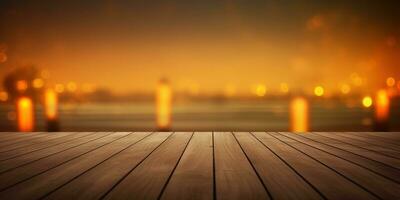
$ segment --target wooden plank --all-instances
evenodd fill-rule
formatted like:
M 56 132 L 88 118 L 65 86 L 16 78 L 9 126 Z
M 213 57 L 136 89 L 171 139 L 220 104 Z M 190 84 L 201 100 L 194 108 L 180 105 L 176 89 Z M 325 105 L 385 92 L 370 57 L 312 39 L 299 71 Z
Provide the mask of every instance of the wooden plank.
M 353 153 L 336 147 L 328 144 L 325 144 L 317 140 L 314 140 L 304 136 L 309 133 L 301 133 L 297 134 L 289 133 L 285 133 L 281 132 L 280 134 L 295 140 L 298 142 L 311 146 L 318 149 L 332 154 L 341 158 L 345 159 L 349 162 L 355 163 L 385 177 L 398 183 L 400 183 L 400 170 L 394 168 L 383 163 L 370 159 L 370 158 L 359 155 Z
M 248 132 L 241 132 L 239 133 L 234 133 L 234 135 L 260 176 L 274 199 L 296 199 L 300 198 L 307 199 L 323 199 L 323 197 L 315 190 L 300 176 L 283 161 L 261 143 Z
M 47 140 L 40 143 L 36 145 L 30 145 L 23 148 L 18 148 L 13 150 L 7 151 L 0 153 L 0 158 L 1 158 L 0 162 L 20 156 L 24 155 L 38 151 L 48 148 L 60 145 L 67 142 L 76 140 L 77 139 L 87 136 L 89 134 L 94 134 L 90 132 L 80 132 L 82 133 L 77 133 L 65 135 L 60 133 L 59 137 L 55 139 Z
M 12 132 L 0 132 L 0 146 L 5 142 L 14 141 L 18 139 L 32 137 L 38 135 L 43 135 L 43 133 L 41 132 L 28 133 Z
M 0 173 L 0 190 L 3 190 L 11 186 L 29 179 L 39 174 L 46 172 L 46 171 L 59 166 L 68 162 L 74 159 L 78 159 L 82 156 L 106 145 L 127 135 L 124 134 L 98 133 L 96 134 L 101 137 L 84 144 L 82 144 L 74 148 L 69 149 L 65 151 L 36 161 L 32 163 L 28 163 L 17 167 L 4 173 Z
M 214 135 L 214 147 L 215 169 L 216 199 L 270 199 L 269 195 L 258 176 L 247 159 L 234 137 L 231 133 L 215 132 Z
M 340 137 L 334 134 L 328 133 L 324 133 L 316 132 L 312 134 L 314 134 L 321 135 L 319 136 L 327 137 L 334 140 L 340 141 L 344 143 L 348 144 L 367 150 L 371 151 L 390 157 L 397 159 L 400 159 L 400 152 L 387 148 L 375 145 L 374 145 L 348 138 Z
M 89 133 L 88 135 L 82 134 L 83 137 L 81 137 L 75 140 L 69 141 L 59 145 L 54 146 L 27 154 L 23 155 L 10 159 L 4 160 L 0 162 L 0 174 L 10 170 L 19 166 L 21 166 L 44 158 L 58 153 L 68 149 L 73 148 L 85 143 L 106 135 L 112 133 Z
M 193 136 L 178 165 L 164 191 L 160 199 L 213 199 L 213 155 L 212 132 L 196 132 Z
M 123 178 L 118 184 L 110 190 L 104 198 L 107 199 L 154 199 L 158 198 L 169 177 L 173 172 L 174 169 L 185 149 L 193 133 L 185 133 L 181 132 L 179 133 L 175 133 L 159 147 L 137 167 Z
M 5 190 L 0 193 L 0 199 L 38 199 L 43 197 L 49 192 L 71 180 L 95 166 L 107 159 L 110 158 L 124 149 L 127 148 L 150 133 L 138 133 L 134 134 L 122 133 L 113 133 L 116 134 L 126 134 L 127 136 L 117 140 L 107 145 L 102 147 L 71 161 L 45 172 Z
M 395 145 L 400 146 L 400 132 L 351 132 L 351 135 L 355 135 L 361 137 L 370 139 L 375 140 L 380 140 L 378 141 L 389 143 Z
M 328 199 L 378 199 L 352 182 L 323 165 L 302 153 L 278 140 L 270 135 L 262 132 L 253 133 L 266 147 L 270 148 L 273 152 L 284 160 L 315 188 Z
M 336 147 L 341 149 L 355 154 L 361 156 L 365 157 L 384 164 L 394 168 L 400 170 L 400 162 L 397 158 L 388 157 L 377 152 L 355 146 L 348 143 L 344 143 L 338 140 L 335 140 L 331 138 L 327 137 L 323 137 L 323 136 L 312 133 L 303 134 L 303 136 L 311 139 L 316 140 L 322 143 Z
M 35 148 L 37 146 L 41 147 L 40 146 L 50 142 L 62 141 L 67 139 L 71 136 L 76 136 L 81 134 L 85 135 L 88 133 L 50 133 L 52 134 L 47 133 L 48 137 L 42 137 L 29 140 L 16 144 L 10 145 L 0 150 L 0 157 L 5 158 L 3 157 L 7 157 L 3 155 L 12 154 L 12 152 L 18 152 L 23 149 L 31 148 Z
M 51 134 L 47 133 L 31 134 L 25 134 L 30 136 L 24 137 L 7 141 L 0 144 L 0 152 L 6 151 L 14 148 L 24 146 L 28 144 L 31 144 L 40 143 L 47 140 L 63 136 L 71 134 L 72 133 L 68 133 L 64 132 L 65 133 L 57 133 Z M 25 133 L 21 133 L 19 134 L 23 134 Z
M 400 193 L 397 192 L 400 191 L 400 185 L 377 174 L 371 171 L 340 158 L 306 145 L 284 136 L 276 133 L 270 133 L 272 136 L 286 144 L 314 159 L 333 170 L 345 177 L 375 196 L 384 199 L 400 199 Z
M 394 140 L 399 141 L 400 139 L 400 132 L 361 132 L 364 134 L 371 135 L 369 136 L 374 136 L 387 139 L 388 140 Z
M 121 179 L 132 170 L 169 137 L 172 133 L 155 133 L 141 141 L 116 155 L 82 175 L 75 179 L 65 185 L 59 187 L 59 189 L 48 195 L 45 199 L 99 199 Z
M 383 141 L 379 139 L 368 137 L 370 138 L 361 137 L 352 133 L 342 132 L 335 132 L 334 135 L 338 137 L 342 137 L 347 139 L 350 140 L 355 140 L 363 143 L 366 144 L 382 147 L 390 149 L 395 151 L 400 152 L 400 146 L 393 144 L 392 144 L 389 142 Z

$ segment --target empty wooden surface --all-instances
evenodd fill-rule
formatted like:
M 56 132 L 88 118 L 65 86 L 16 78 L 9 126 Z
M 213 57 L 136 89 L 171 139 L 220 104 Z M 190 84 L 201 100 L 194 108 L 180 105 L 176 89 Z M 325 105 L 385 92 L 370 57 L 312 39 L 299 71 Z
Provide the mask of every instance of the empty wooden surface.
M 0 133 L 0 199 L 400 199 L 400 137 L 400 133 L 361 133 L 303 133 L 251 132 L 103 132 L 62 132 L 58 133 Z

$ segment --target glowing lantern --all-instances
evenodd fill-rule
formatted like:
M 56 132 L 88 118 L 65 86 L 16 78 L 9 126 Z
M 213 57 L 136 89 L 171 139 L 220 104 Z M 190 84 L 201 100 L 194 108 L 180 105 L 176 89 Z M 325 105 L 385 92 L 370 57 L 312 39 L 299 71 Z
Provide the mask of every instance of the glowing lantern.
M 306 132 L 308 131 L 309 117 L 309 111 L 308 104 L 307 100 L 301 97 L 297 97 L 292 100 L 290 104 L 290 117 L 291 131 L 296 132 Z
M 377 93 L 375 101 L 375 116 L 377 121 L 380 122 L 384 122 L 388 120 L 389 114 L 390 100 L 386 90 L 379 90 Z
M 57 117 L 58 100 L 56 92 L 50 89 L 47 89 L 45 93 L 45 110 L 46 118 L 50 120 L 54 120 L 58 118 Z
M 34 124 L 34 120 L 33 105 L 32 100 L 26 97 L 22 97 L 17 101 L 18 123 L 18 127 L 19 131 L 24 132 L 29 132 L 33 131 Z
M 156 96 L 156 111 L 157 117 L 156 115 L 157 121 L 157 125 L 160 130 L 168 130 L 170 126 L 171 122 L 171 113 L 172 93 L 170 87 L 167 81 L 163 79 L 159 83 L 157 87 Z

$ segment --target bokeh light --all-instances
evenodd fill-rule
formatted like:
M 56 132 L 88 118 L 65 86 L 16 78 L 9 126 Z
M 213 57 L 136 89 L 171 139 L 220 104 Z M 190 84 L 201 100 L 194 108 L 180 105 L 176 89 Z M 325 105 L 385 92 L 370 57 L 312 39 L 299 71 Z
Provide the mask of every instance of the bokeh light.
M 369 96 L 365 96 L 362 100 L 362 105 L 367 108 L 371 107 L 373 103 L 373 101 L 371 97 Z
M 315 96 L 316 96 L 320 97 L 324 95 L 324 91 L 325 92 L 323 87 L 321 86 L 317 86 L 314 88 L 314 92 Z

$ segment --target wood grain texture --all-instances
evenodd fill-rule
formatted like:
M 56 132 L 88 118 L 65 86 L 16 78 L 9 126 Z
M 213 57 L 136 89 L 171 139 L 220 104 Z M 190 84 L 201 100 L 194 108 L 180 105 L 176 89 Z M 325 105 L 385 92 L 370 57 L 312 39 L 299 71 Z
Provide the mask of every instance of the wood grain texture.
M 270 199 L 268 194 L 254 170 L 231 133 L 216 132 L 214 133 L 215 157 L 215 170 L 216 192 L 217 199 Z
M 105 197 L 105 199 L 157 199 L 161 193 L 163 188 L 174 169 L 186 147 L 193 133 L 174 133 L 169 139 L 158 148 L 145 160 L 130 173 L 110 192 Z
M 76 159 L 57 167 L 47 171 L 44 173 L 34 177 L 19 184 L 0 193 L 0 199 L 8 199 L 11 197 L 18 199 L 35 199 L 43 197 L 54 189 L 84 172 L 92 167 L 117 153 L 145 136 L 147 134 L 138 134 L 118 133 L 125 136 L 107 145 L 81 157 L 81 159 Z
M 200 132 L 195 133 L 183 155 L 166 188 L 161 199 L 213 199 L 213 155 L 212 132 Z
M 55 191 L 46 197 L 46 199 L 99 199 L 111 188 L 131 170 L 132 170 L 156 148 L 169 137 L 172 133 L 154 133 L 141 141 L 116 155 L 98 166 L 94 168 Z
M 317 160 L 326 166 L 333 170 L 342 175 L 367 191 L 371 194 L 377 197 L 384 199 L 400 199 L 400 193 L 397 192 L 400 191 L 400 185 L 371 171 L 359 166 L 349 162 L 339 157 L 332 156 L 332 155 L 301 143 L 293 141 L 294 140 L 276 133 L 271 133 L 272 136 L 292 147 L 305 154 Z
M 293 148 L 278 140 L 272 136 L 266 133 L 259 132 L 254 134 L 258 139 L 267 146 L 278 155 L 280 156 L 300 174 L 309 182 L 316 188 L 328 199 L 377 199 L 377 198 L 347 179 L 339 175 L 334 171 Z
M 131 133 L 127 132 L 31 133 L 9 133 L 0 133 L 0 199 L 189 199 L 400 199 L 398 192 L 400 188 L 400 161 L 397 157 L 400 153 L 400 133 L 353 133 L 349 132 L 331 133 L 304 133 L 298 134 L 283 132 L 279 133 L 263 132 L 174 132 L 145 132 Z
M 300 196 L 307 199 L 323 199 L 306 181 L 280 159 L 272 152 L 255 138 L 248 132 L 239 132 L 234 134 L 237 139 L 262 179 L 274 199 L 296 199 Z
M 373 160 L 384 164 L 396 169 L 400 170 L 400 160 L 395 158 L 386 156 L 381 154 L 378 152 L 373 151 L 355 146 L 350 143 L 345 143 L 339 140 L 337 140 L 319 135 L 311 133 L 310 133 L 302 135 L 305 137 L 316 140 L 325 144 L 328 144 L 333 146 L 353 153 Z
M 386 147 L 381 146 L 368 143 L 364 141 L 355 140 L 351 138 L 339 136 L 340 135 L 325 133 L 313 133 L 315 134 L 332 139 L 340 141 L 344 143 L 350 144 L 359 148 L 360 148 L 371 151 L 390 157 L 397 159 L 400 159 L 400 152 L 397 151 L 397 150 Z
M 361 156 L 345 150 L 336 147 L 331 145 L 325 144 L 317 140 L 309 139 L 311 138 L 306 137 L 307 133 L 305 134 L 298 134 L 286 133 L 282 132 L 281 134 L 298 142 L 308 145 L 312 147 L 331 154 L 332 156 L 336 156 L 346 160 L 346 161 L 354 163 L 366 168 L 374 172 L 394 181 L 400 184 L 400 171 L 394 168 L 384 164 L 385 163 L 378 162 L 367 157 Z

